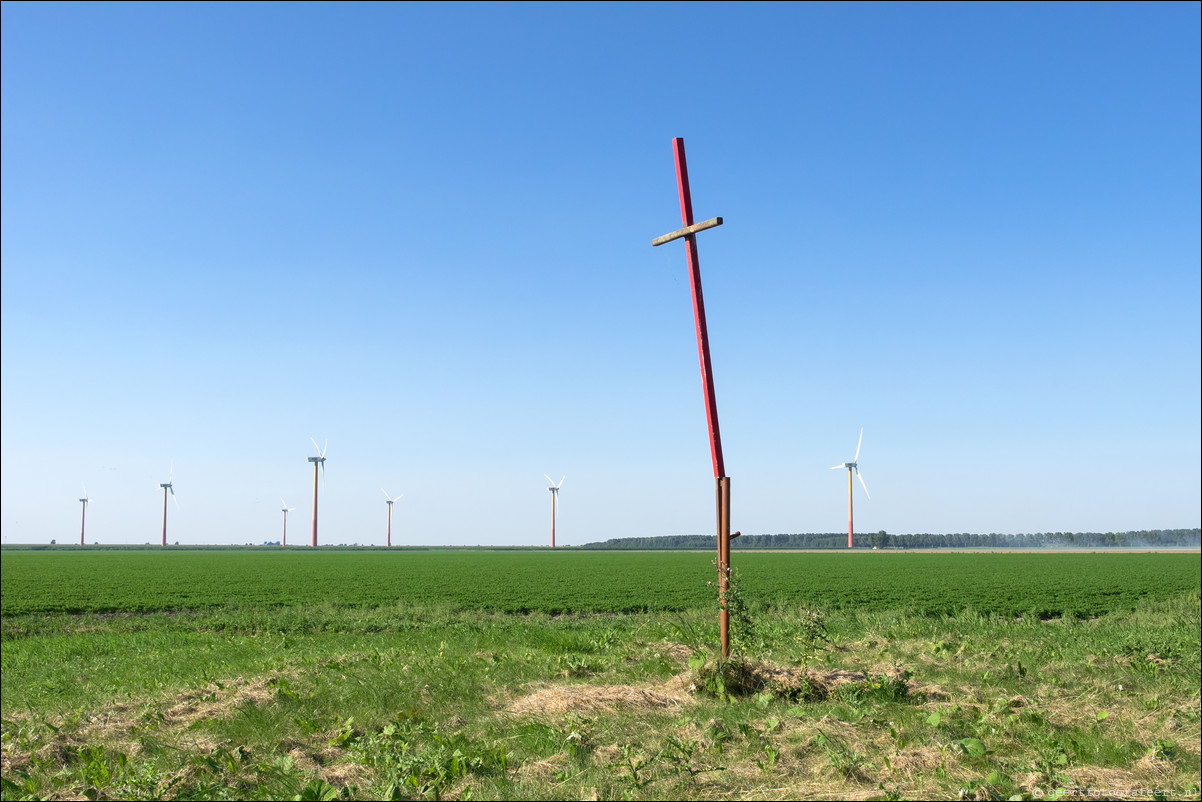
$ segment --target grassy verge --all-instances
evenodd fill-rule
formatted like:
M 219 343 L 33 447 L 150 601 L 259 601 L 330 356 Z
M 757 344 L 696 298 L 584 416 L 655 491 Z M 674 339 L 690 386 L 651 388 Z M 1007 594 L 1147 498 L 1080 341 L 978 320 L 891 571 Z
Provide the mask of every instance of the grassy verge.
M 717 639 L 710 613 L 546 616 L 485 614 L 448 608 L 228 607 L 201 612 L 134 615 L 22 615 L 3 618 L 2 798 L 390 799 L 1043 798 L 1058 796 L 1197 798 L 1199 787 L 1200 604 L 1197 592 L 1090 619 L 1003 618 L 966 612 L 939 618 L 899 610 L 858 614 L 837 608 L 817 617 L 798 608 L 753 610 L 738 643 L 745 658 L 718 671 L 704 650 Z M 743 693 L 714 679 L 737 676 L 759 676 Z

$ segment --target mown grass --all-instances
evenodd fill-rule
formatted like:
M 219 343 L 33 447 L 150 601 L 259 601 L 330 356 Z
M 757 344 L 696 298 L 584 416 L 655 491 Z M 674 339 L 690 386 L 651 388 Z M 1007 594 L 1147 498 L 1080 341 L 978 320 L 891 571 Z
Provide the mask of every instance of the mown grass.
M 268 609 L 238 604 L 202 611 L 121 615 L 30 614 L 3 618 L 2 798 L 318 799 L 323 798 L 659 799 L 768 798 L 1031 798 L 1088 793 L 1143 798 L 1197 798 L 1199 783 L 1200 602 L 1193 591 L 1091 618 L 1013 617 L 962 610 L 954 616 L 917 614 L 912 610 L 825 609 L 824 642 L 805 638 L 808 619 L 800 607 L 750 604 L 752 627 L 737 640 L 749 664 L 796 668 L 804 661 L 815 676 L 855 672 L 863 678 L 810 694 L 706 692 L 707 669 L 696 668 L 717 638 L 711 609 L 635 614 L 517 615 L 408 604 L 367 608 L 320 604 Z

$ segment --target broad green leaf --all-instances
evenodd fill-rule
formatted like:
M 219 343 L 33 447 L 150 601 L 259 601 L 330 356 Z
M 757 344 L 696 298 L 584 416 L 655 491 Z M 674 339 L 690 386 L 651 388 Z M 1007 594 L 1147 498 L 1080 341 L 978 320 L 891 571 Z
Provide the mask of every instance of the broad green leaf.
M 965 753 L 972 757 L 981 757 L 985 755 L 987 751 L 985 744 L 980 739 L 969 737 L 954 742 L 958 744 Z

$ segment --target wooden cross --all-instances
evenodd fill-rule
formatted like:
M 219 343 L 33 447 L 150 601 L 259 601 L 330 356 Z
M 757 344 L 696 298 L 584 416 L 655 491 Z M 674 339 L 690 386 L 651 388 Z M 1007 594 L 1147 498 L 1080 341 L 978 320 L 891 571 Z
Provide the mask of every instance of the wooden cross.
M 729 619 L 726 601 L 730 575 L 730 540 L 739 533 L 730 534 L 730 479 L 725 474 L 708 338 L 695 233 L 722 225 L 722 218 L 718 217 L 694 224 L 683 138 L 673 138 L 683 228 L 652 240 L 652 246 L 658 246 L 681 238 L 685 238 L 701 369 L 705 395 L 705 404 L 716 487 L 718 570 L 720 607 L 719 615 L 721 648 L 723 660 L 729 657 Z

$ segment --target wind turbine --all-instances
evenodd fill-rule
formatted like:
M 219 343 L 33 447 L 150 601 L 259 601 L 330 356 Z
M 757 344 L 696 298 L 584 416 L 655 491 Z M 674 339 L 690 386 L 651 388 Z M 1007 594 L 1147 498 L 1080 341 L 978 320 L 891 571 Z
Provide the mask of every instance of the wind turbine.
M 318 467 L 320 464 L 321 470 L 321 476 L 324 480 L 324 471 L 325 453 L 328 446 L 328 439 L 323 447 L 318 447 L 316 441 L 311 436 L 311 440 L 318 452 L 318 456 L 307 458 L 309 462 L 314 463 L 314 476 L 313 509 L 311 543 L 311 547 L 317 547 L 318 531 Z
M 85 546 L 85 537 L 86 511 L 88 503 L 91 499 L 88 496 L 86 490 L 86 486 L 83 486 L 84 496 L 78 500 L 82 503 L 81 528 L 80 545 Z
M 163 488 L 164 501 L 163 504 L 163 524 L 161 546 L 167 547 L 167 498 L 169 490 L 178 508 L 178 501 L 175 497 L 175 492 L 173 488 L 173 463 L 169 472 L 169 479 L 167 483 L 160 483 L 159 487 Z
M 390 496 L 387 491 L 382 488 L 381 489 L 387 500 L 388 515 L 387 522 L 387 528 L 386 547 L 391 547 L 391 517 L 393 504 L 398 500 L 403 497 L 403 493 L 394 498 Z
M 543 474 L 551 484 L 548 488 L 552 495 L 551 544 L 551 548 L 555 548 L 555 530 L 558 494 L 560 488 L 566 476 L 561 478 L 560 482 L 557 485 L 549 476 Z
M 852 473 L 854 472 L 863 487 L 866 496 L 870 499 L 868 491 L 858 467 L 858 458 L 862 443 L 863 431 L 862 427 L 855 457 L 851 461 L 829 468 L 833 470 L 840 470 L 846 468 L 848 472 L 848 549 L 853 548 L 853 519 L 852 486 Z
M 283 513 L 283 530 L 282 547 L 286 547 L 287 518 L 288 512 L 292 511 L 296 508 L 289 508 L 281 496 L 281 501 L 283 505 L 282 511 Z

